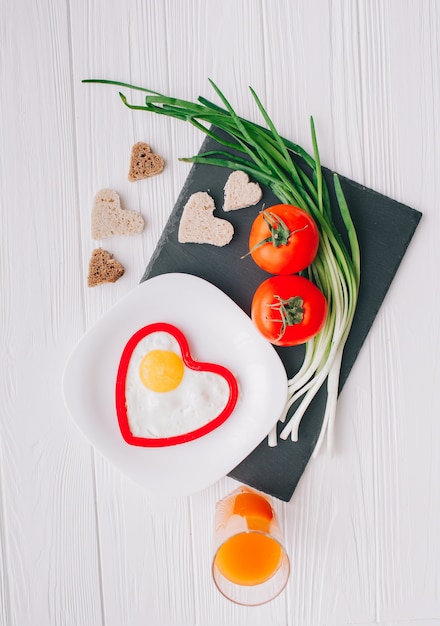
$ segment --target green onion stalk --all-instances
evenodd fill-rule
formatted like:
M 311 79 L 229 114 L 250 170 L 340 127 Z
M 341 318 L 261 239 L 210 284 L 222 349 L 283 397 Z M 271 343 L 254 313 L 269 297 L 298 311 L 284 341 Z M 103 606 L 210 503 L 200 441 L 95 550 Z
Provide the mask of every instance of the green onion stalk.
M 147 93 L 143 105 L 130 104 L 124 94 L 119 93 L 122 102 L 130 109 L 146 111 L 168 116 L 188 122 L 226 148 L 235 150 L 233 154 L 221 148 L 179 160 L 187 162 L 218 166 L 244 171 L 254 179 L 271 189 L 281 203 L 296 205 L 309 213 L 316 222 L 321 238 L 316 258 L 307 270 L 308 276 L 324 293 L 328 304 L 328 312 L 325 324 L 320 333 L 306 343 L 304 359 L 299 371 L 288 381 L 288 394 L 285 409 L 279 421 L 283 422 L 279 436 L 284 440 L 288 437 L 297 442 L 300 423 L 309 405 L 322 385 L 327 383 L 327 401 L 322 426 L 313 454 L 317 455 L 326 434 L 330 451 L 332 446 L 340 372 L 344 347 L 353 321 L 358 297 L 360 278 L 360 253 L 356 233 L 338 176 L 333 174 L 333 184 L 338 207 L 346 230 L 348 248 L 344 243 L 333 221 L 328 188 L 322 171 L 313 117 L 310 121 L 313 155 L 298 145 L 281 137 L 254 90 L 250 90 L 266 126 L 259 125 L 240 117 L 214 82 L 209 81 L 221 102 L 222 107 L 200 96 L 195 102 L 168 97 L 152 90 L 116 81 L 87 78 L 86 83 L 104 83 Z M 269 446 L 277 445 L 277 425 L 275 424 L 268 438 Z M 222 130 L 227 138 L 216 133 L 216 129 Z M 291 409 L 292 413 L 286 421 Z

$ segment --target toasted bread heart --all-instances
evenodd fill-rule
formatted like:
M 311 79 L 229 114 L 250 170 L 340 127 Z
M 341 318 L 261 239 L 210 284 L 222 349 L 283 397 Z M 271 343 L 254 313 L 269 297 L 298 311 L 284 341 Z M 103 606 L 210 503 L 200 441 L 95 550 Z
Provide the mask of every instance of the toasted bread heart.
M 132 182 L 150 177 L 158 174 L 162 172 L 164 168 L 164 161 L 162 157 L 157 154 L 152 153 L 149 145 L 144 142 L 138 142 L 133 146 L 131 156 L 130 167 L 128 176 L 128 180 Z
M 105 283 L 115 283 L 124 273 L 124 267 L 119 262 L 115 260 L 109 252 L 101 248 L 93 250 L 89 264 L 88 281 L 88 286 L 93 287 Z
M 136 234 L 142 231 L 144 227 L 144 221 L 142 215 L 138 212 L 122 209 L 119 195 L 114 191 L 110 189 L 102 189 L 96 194 L 92 211 L 91 222 L 92 238 L 95 240 L 103 239 L 117 235 L 131 235 Z
M 262 191 L 259 185 L 253 182 L 249 182 L 249 177 L 245 172 L 238 170 L 231 173 L 224 187 L 224 203 L 223 210 L 228 211 L 235 210 L 255 205 L 262 199 Z
M 234 231 L 233 225 L 229 221 L 214 217 L 215 204 L 211 196 L 205 192 L 198 192 L 191 195 L 184 207 L 179 226 L 178 235 L 178 241 L 182 243 L 206 243 L 217 246 L 223 246 L 229 243 L 233 237 Z

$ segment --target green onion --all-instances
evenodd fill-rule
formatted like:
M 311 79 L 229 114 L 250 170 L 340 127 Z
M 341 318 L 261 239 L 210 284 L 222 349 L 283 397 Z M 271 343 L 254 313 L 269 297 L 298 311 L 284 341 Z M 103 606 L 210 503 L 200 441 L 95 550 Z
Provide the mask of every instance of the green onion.
M 234 150 L 234 154 L 221 149 L 181 159 L 186 162 L 214 165 L 244 171 L 256 180 L 270 188 L 280 202 L 298 206 L 308 212 L 315 220 L 320 234 L 320 244 L 316 258 L 308 270 L 308 276 L 323 291 L 328 303 L 328 315 L 322 331 L 306 344 L 304 360 L 300 369 L 288 382 L 288 398 L 284 412 L 280 419 L 284 424 L 280 433 L 281 439 L 297 440 L 300 423 L 308 407 L 323 384 L 327 383 L 327 402 L 320 434 L 312 456 L 317 456 L 326 434 L 328 446 L 332 446 L 341 365 L 344 347 L 353 321 L 358 297 L 360 278 L 360 255 L 356 233 L 338 176 L 333 174 L 333 183 L 339 211 L 346 229 L 348 248 L 333 222 L 328 189 L 322 171 L 313 117 L 310 121 L 313 155 L 297 145 L 281 137 L 254 90 L 250 90 L 266 126 L 259 125 L 240 117 L 214 82 L 209 81 L 221 102 L 222 107 L 200 96 L 197 103 L 165 96 L 155 91 L 121 82 L 88 78 L 84 83 L 102 83 L 137 90 L 147 94 L 143 105 L 130 104 L 123 93 L 119 94 L 123 103 L 130 109 L 147 111 L 187 121 L 226 148 Z M 277 445 L 277 429 L 276 424 L 269 435 L 269 445 Z M 295 410 L 286 423 L 288 414 L 298 401 Z M 218 135 L 215 129 L 221 129 L 228 138 Z

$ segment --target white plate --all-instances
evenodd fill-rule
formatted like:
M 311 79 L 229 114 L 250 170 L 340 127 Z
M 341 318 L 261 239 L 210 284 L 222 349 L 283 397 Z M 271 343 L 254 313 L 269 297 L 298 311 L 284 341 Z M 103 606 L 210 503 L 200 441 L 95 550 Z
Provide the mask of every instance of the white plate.
M 126 475 L 145 488 L 151 495 L 166 496 L 188 495 L 205 488 L 227 474 L 246 457 L 265 437 L 281 415 L 287 396 L 287 376 L 281 360 L 271 344 L 260 335 L 250 318 L 223 292 L 205 280 L 188 274 L 172 273 L 158 276 L 143 282 L 108 311 L 95 326 L 86 333 L 73 352 L 66 366 L 63 379 L 63 390 L 65 402 L 73 418 L 82 432 L 95 447 Z M 200 439 L 171 447 L 157 448 L 138 447 L 127 444 L 120 433 L 115 405 L 115 381 L 121 354 L 129 338 L 142 327 L 153 322 L 167 322 L 180 328 L 186 336 L 194 359 L 222 364 L 233 372 L 239 385 L 239 398 L 236 408 L 224 424 Z

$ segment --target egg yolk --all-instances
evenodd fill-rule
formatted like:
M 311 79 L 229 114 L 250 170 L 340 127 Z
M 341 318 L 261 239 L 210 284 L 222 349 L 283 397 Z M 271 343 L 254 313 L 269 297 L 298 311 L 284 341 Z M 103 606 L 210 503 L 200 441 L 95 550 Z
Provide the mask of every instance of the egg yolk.
M 145 355 L 142 360 L 140 366 L 139 373 L 142 383 L 149 389 L 156 392 L 168 392 L 178 387 L 184 375 L 184 365 L 181 357 L 172 351 L 160 350 L 152 350 Z

